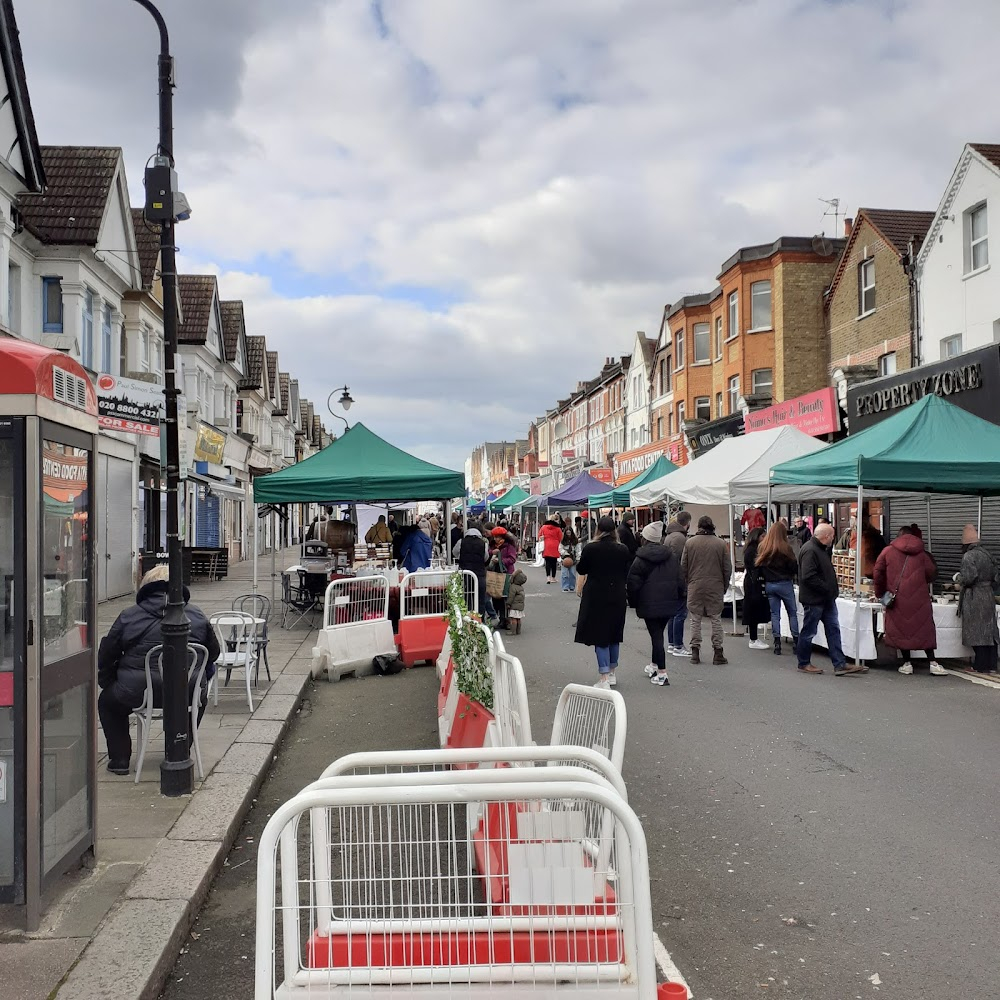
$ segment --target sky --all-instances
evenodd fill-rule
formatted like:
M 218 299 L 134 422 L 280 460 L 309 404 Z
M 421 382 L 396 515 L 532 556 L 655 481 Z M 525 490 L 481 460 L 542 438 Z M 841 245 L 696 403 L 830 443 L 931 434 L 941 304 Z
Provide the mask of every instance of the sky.
M 600 370 L 605 357 L 630 352 L 636 329 L 657 334 L 665 302 L 713 288 L 720 264 L 738 248 L 788 235 L 839 234 L 821 199 L 839 198 L 850 215 L 860 206 L 934 210 L 966 141 L 1000 142 L 995 100 L 995 39 L 1000 36 L 1000 4 L 992 0 L 424 0 L 161 0 L 176 61 L 175 158 L 194 215 L 177 229 L 182 271 L 219 273 L 222 297 L 244 299 L 249 333 L 262 334 L 305 394 L 322 408 L 330 391 L 347 383 L 356 402 L 348 417 L 428 460 L 459 470 L 477 442 L 525 437 L 529 422 Z M 40 142 L 124 147 L 132 204 L 142 204 L 142 168 L 156 146 L 156 31 L 150 16 L 130 0 L 14 0 Z

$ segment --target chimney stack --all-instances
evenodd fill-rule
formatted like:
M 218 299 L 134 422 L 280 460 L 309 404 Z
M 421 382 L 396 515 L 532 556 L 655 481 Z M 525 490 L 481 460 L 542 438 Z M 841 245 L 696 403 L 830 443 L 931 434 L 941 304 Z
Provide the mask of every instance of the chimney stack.
M 844 224 L 844 238 L 850 238 L 852 232 L 854 219 L 851 217 L 845 217 Z

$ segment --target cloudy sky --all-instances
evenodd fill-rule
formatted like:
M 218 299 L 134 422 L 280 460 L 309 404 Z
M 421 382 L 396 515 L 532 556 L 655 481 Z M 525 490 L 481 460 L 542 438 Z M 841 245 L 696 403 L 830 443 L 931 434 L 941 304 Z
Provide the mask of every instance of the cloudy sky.
M 178 230 L 185 271 L 218 271 L 224 297 L 245 299 L 249 331 L 262 334 L 315 402 L 346 381 L 357 401 L 350 417 L 432 461 L 458 468 L 477 441 L 525 436 L 528 423 L 581 379 L 594 377 L 606 355 L 629 352 L 635 329 L 656 332 L 665 301 L 711 288 L 720 263 L 741 245 L 835 229 L 819 199 L 838 197 L 846 205 L 934 210 L 964 141 L 1000 141 L 994 94 L 1000 4 L 992 0 L 404 0 L 162 0 L 177 64 L 175 154 L 194 216 Z M 124 146 L 133 204 L 141 204 L 141 169 L 155 145 L 155 28 L 147 13 L 129 0 L 14 0 L 41 142 Z

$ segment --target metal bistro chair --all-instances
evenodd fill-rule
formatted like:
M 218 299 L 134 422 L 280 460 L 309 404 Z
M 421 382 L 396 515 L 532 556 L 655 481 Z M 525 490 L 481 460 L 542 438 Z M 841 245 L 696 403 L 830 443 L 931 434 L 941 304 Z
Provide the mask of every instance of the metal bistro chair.
M 137 722 L 137 738 L 140 746 L 134 782 L 139 784 L 152 723 L 163 719 L 163 710 L 154 708 L 154 695 L 152 679 L 152 664 L 155 657 L 160 672 L 162 692 L 162 644 L 157 644 L 147 654 L 145 660 L 146 689 L 143 703 L 131 711 Z M 208 649 L 199 643 L 188 643 L 189 659 L 188 677 L 195 680 L 189 707 L 191 734 L 199 778 L 204 780 L 204 773 L 198 738 L 198 718 L 201 700 L 201 686 L 208 663 Z
M 213 704 L 218 706 L 219 672 L 226 671 L 225 683 L 228 684 L 232 672 L 241 670 L 245 673 L 246 694 L 250 712 L 254 710 L 251 687 L 251 676 L 256 658 L 256 634 L 257 628 L 254 616 L 238 611 L 214 613 L 209 620 L 217 635 L 221 652 L 217 661 L 215 674 L 210 684 L 213 692 Z
M 235 598 L 232 603 L 232 610 L 251 615 L 258 620 L 255 638 L 255 670 L 254 685 L 258 684 L 261 659 L 263 659 L 267 680 L 271 681 L 267 651 L 268 641 L 268 629 L 271 610 L 271 600 L 264 595 L 252 594 Z

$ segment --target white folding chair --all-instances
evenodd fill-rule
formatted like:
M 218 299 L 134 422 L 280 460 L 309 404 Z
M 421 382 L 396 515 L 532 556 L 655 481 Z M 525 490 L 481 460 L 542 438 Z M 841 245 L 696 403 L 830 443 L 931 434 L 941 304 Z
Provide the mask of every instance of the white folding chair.
M 137 738 L 140 746 L 135 775 L 135 784 L 140 781 L 143 764 L 153 721 L 162 721 L 164 710 L 154 708 L 154 696 L 152 678 L 152 663 L 155 658 L 160 673 L 162 690 L 162 645 L 156 645 L 147 654 L 145 660 L 146 688 L 143 703 L 131 711 L 137 722 Z M 208 661 L 208 649 L 199 643 L 189 643 L 188 683 L 190 688 L 192 677 L 195 681 L 189 709 L 193 745 L 199 778 L 204 780 L 204 773 L 198 738 L 198 720 L 201 698 L 201 687 Z
M 214 613 L 210 618 L 210 622 L 217 635 L 221 652 L 216 663 L 216 671 L 210 683 L 213 693 L 213 704 L 218 706 L 219 676 L 220 672 L 225 671 L 226 675 L 225 681 L 227 686 L 232 672 L 242 670 L 245 676 L 246 692 L 250 713 L 254 710 L 251 687 L 252 673 L 256 662 L 257 650 L 256 632 L 257 628 L 255 616 L 236 611 Z

